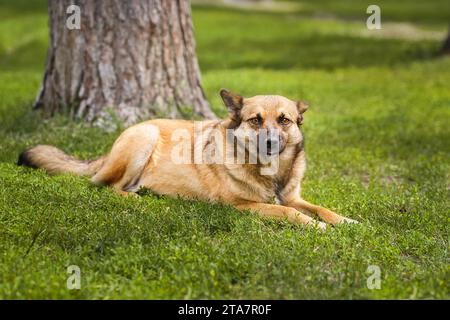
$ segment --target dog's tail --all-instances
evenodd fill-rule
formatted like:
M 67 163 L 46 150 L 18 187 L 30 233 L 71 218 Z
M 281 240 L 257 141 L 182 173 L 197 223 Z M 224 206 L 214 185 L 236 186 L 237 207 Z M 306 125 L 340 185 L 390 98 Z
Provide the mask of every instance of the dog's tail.
M 50 174 L 72 173 L 72 174 L 91 177 L 99 170 L 107 157 L 102 157 L 95 160 L 80 160 L 68 155 L 61 150 L 55 147 L 46 145 L 39 145 L 26 150 L 19 155 L 17 164 L 23 166 L 34 168 L 41 168 L 45 170 Z

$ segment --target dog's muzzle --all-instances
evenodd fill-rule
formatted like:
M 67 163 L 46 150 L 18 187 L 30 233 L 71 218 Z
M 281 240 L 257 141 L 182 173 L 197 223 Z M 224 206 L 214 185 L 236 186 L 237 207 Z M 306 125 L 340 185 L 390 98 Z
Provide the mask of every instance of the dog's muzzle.
M 284 150 L 284 146 L 282 138 L 277 129 L 273 131 L 269 131 L 268 130 L 266 134 L 262 134 L 260 135 L 259 144 L 259 150 L 260 154 L 265 155 L 270 155 L 268 156 L 279 154 Z
M 277 139 L 268 139 L 266 142 L 266 146 L 267 154 L 270 155 L 280 153 L 280 141 Z

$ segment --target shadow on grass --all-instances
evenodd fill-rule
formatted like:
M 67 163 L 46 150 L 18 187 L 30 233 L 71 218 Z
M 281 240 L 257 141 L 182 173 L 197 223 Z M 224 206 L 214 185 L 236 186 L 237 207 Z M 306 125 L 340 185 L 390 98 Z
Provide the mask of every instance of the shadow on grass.
M 32 40 L 21 45 L 17 47 L 10 51 L 6 50 L 0 46 L 0 69 L 4 71 L 38 71 L 43 72 L 44 70 L 47 50 L 47 42 L 36 40 Z
M 48 0 L 32 0 L 34 1 L 26 0 L 13 0 L 15 1 L 7 0 L 0 0 L 0 8 L 1 16 L 10 15 L 30 14 L 39 13 L 47 13 Z
M 393 39 L 378 39 L 336 35 L 316 34 L 308 37 L 265 39 L 245 39 L 236 37 L 230 41 L 216 40 L 206 43 L 199 43 L 199 54 L 201 69 L 205 71 L 219 69 L 255 68 L 278 69 L 302 68 L 307 69 L 323 69 L 330 70 L 338 68 L 405 65 L 414 61 L 434 58 L 439 48 L 439 44 L 434 41 L 427 41 L 415 42 Z
M 338 68 L 356 67 L 360 68 L 376 66 L 388 66 L 405 65 L 416 61 L 432 59 L 436 57 L 441 45 L 434 41 L 426 41 L 416 42 L 387 39 L 375 39 L 346 36 L 317 34 L 307 37 L 296 38 L 258 39 L 247 39 L 235 37 L 229 41 L 224 41 L 220 39 L 199 43 L 198 56 L 202 71 L 247 68 L 257 68 L 283 70 L 294 68 L 332 70 Z M 44 68 L 47 49 L 47 43 L 42 41 L 34 40 L 21 45 L 8 53 L 0 47 L 0 69 L 7 71 L 40 71 Z

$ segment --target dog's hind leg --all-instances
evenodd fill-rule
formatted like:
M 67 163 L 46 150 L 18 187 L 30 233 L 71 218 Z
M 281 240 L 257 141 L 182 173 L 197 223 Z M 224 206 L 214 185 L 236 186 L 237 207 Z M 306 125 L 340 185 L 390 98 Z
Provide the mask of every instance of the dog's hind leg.
M 159 137 L 159 130 L 157 126 L 148 123 L 144 123 L 132 127 L 123 132 L 114 144 L 102 168 L 93 176 L 91 180 L 94 184 L 103 185 L 109 185 L 113 186 L 114 190 L 121 195 L 129 195 L 138 191 L 140 187 L 139 183 L 142 174 L 151 157 Z

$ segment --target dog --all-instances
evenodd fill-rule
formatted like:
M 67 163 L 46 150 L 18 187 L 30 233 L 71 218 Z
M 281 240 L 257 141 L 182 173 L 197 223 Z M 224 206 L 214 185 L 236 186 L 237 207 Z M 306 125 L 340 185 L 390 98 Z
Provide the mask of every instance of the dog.
M 50 174 L 68 173 L 90 177 L 93 184 L 112 186 L 115 191 L 122 195 L 136 194 L 141 188 L 146 188 L 157 194 L 229 204 L 240 210 L 253 211 L 261 216 L 288 220 L 293 223 L 325 229 L 328 223 L 334 226 L 343 223 L 356 223 L 356 221 L 339 215 L 332 211 L 304 200 L 301 196 L 301 184 L 306 167 L 303 133 L 301 127 L 308 104 L 302 101 L 294 101 L 278 95 L 257 95 L 248 99 L 222 88 L 220 94 L 229 114 L 226 119 L 201 121 L 158 119 L 146 121 L 128 128 L 117 139 L 108 154 L 95 160 L 87 161 L 75 159 L 53 146 L 39 145 L 23 152 L 19 155 L 18 165 L 44 169 Z M 316 221 L 315 216 L 321 218 L 324 222 Z

